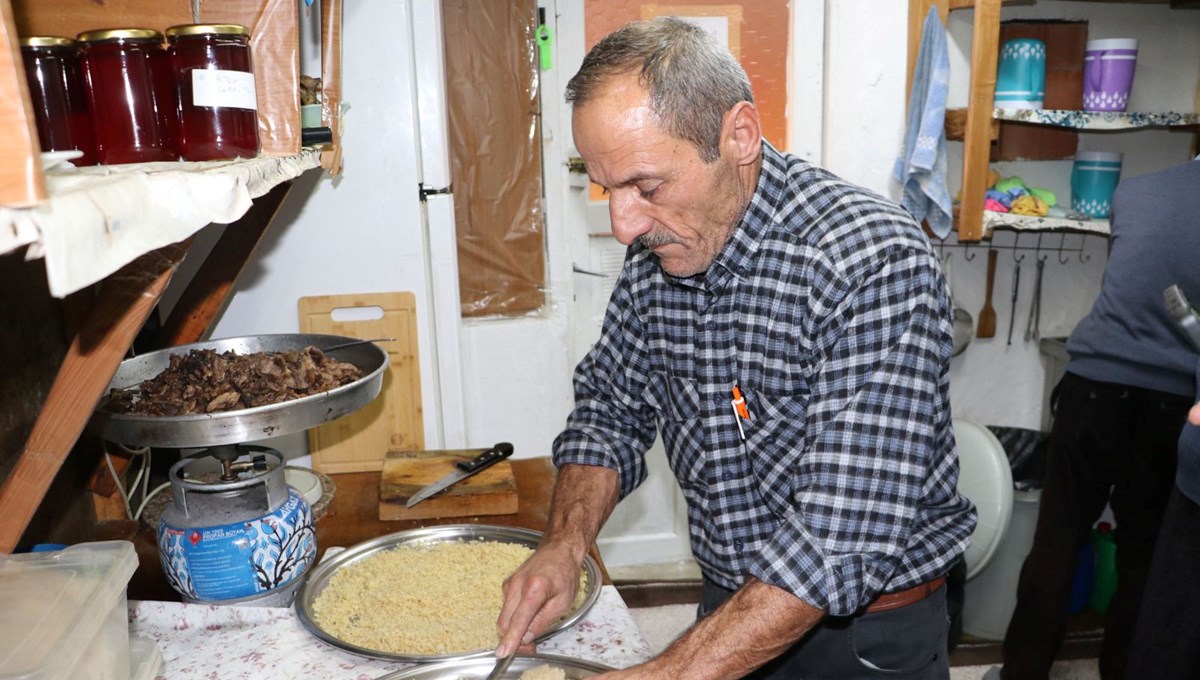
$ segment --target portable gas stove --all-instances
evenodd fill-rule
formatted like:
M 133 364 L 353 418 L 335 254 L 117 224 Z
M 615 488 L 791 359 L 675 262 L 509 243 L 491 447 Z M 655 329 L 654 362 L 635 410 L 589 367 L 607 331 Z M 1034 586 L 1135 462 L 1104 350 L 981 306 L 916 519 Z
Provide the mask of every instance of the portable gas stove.
M 229 338 L 174 347 L 145 354 L 122 362 L 108 388 L 127 391 L 168 368 L 170 356 L 200 349 L 246 354 L 338 346 L 335 357 L 359 367 L 362 378 L 323 393 L 259 407 L 206 414 L 178 416 L 131 415 L 107 410 L 107 400 L 103 400 L 89 423 L 89 429 L 106 440 L 134 446 L 202 450 L 183 457 L 168 473 L 174 502 L 164 512 L 158 527 L 158 547 L 165 576 L 186 602 L 289 606 L 294 592 L 315 559 L 317 549 L 311 509 L 307 501 L 284 481 L 284 456 L 274 449 L 243 443 L 303 431 L 354 412 L 378 397 L 388 362 L 387 352 L 372 343 L 334 335 L 285 334 Z

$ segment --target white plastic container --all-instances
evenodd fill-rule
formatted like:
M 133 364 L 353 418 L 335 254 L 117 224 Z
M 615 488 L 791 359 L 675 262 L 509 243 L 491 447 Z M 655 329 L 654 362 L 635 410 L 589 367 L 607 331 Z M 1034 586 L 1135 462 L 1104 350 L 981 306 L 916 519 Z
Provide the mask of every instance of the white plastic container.
M 127 586 L 139 562 L 133 545 L 125 540 L 78 544 L 59 551 L 5 555 L 0 555 L 0 680 L 129 680 L 131 671 L 127 595 Z
M 131 667 L 130 680 L 154 680 L 163 666 L 163 660 L 160 652 L 155 642 L 149 638 L 132 637 L 130 641 L 130 663 Z
M 1012 513 L 1007 530 L 988 566 L 965 585 L 963 607 L 963 631 L 977 638 L 1002 641 L 1016 605 L 1016 592 L 1020 571 L 1032 545 L 1040 502 L 1041 489 L 1025 491 L 1014 490 Z

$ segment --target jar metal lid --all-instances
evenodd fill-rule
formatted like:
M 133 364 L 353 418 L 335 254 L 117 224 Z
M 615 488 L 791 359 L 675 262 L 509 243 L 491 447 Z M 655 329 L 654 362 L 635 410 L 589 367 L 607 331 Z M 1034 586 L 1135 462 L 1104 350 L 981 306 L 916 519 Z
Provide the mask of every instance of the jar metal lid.
M 19 43 L 21 47 L 73 47 L 77 43 L 74 39 L 65 37 L 55 36 L 31 36 L 20 38 Z
M 78 40 L 85 42 L 94 42 L 112 40 L 144 40 L 151 39 L 161 41 L 162 36 L 158 31 L 142 28 L 121 28 L 117 29 L 100 29 L 83 32 L 78 35 Z
M 165 33 L 168 38 L 181 36 L 202 35 L 249 35 L 248 29 L 244 26 L 236 24 L 186 24 L 169 27 Z

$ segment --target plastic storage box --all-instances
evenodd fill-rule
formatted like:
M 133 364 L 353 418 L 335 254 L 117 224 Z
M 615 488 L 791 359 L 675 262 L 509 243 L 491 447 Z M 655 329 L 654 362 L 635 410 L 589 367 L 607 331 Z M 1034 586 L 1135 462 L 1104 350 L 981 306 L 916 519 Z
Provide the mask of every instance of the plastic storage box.
M 147 638 L 131 637 L 130 642 L 130 680 L 154 680 L 163 666 L 163 660 L 160 652 L 155 642 Z
M 0 680 L 129 680 L 131 671 L 127 595 L 127 585 L 137 566 L 138 560 L 132 543 L 125 541 L 109 541 L 74 545 L 59 551 L 0 556 Z

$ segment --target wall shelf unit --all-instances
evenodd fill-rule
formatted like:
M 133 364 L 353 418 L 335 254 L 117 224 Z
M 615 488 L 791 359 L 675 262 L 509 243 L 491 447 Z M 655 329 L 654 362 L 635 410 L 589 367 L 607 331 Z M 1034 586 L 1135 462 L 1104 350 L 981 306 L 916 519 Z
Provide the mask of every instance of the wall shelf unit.
M 997 120 L 1084 130 L 1101 131 L 1116 131 L 1158 127 L 1192 127 L 1200 125 L 1200 113 L 1168 112 L 1092 112 L 1076 110 L 1018 110 L 994 108 L 992 117 Z
M 273 126 L 295 132 L 274 152 L 253 159 L 199 163 L 157 163 L 79 168 L 54 167 L 40 149 L 18 44 L 20 34 L 74 35 L 80 30 L 108 25 L 171 25 L 199 20 L 200 3 L 183 0 L 55 0 L 0 0 L 0 223 L 0 266 L 42 258 L 48 285 L 38 285 L 33 268 L 23 266 L 6 292 L 6 320 L 11 327 L 30 322 L 66 343 L 64 348 L 36 344 L 29 333 L 10 333 L 4 348 L 12 364 L 30 363 L 29 357 L 53 354 L 56 371 L 49 360 L 37 364 L 35 375 L 12 371 L 26 379 L 0 401 L 7 411 L 21 414 L 4 420 L 1 435 L 8 444 L 0 453 L 0 554 L 17 549 L 35 514 L 47 509 L 41 530 L 61 543 L 92 539 L 94 519 L 106 517 L 96 498 L 116 494 L 107 471 L 94 475 L 99 485 L 80 487 L 80 467 L 89 471 L 96 452 L 79 439 L 98 399 L 149 318 L 190 245 L 191 235 L 212 221 L 231 224 L 183 293 L 155 340 L 168 346 L 200 340 L 225 304 L 232 286 L 284 199 L 293 178 L 321 166 L 335 175 L 341 167 L 340 112 L 342 1 L 323 0 L 320 10 L 323 123 L 331 128 L 334 140 L 321 149 L 301 147 L 297 89 L 264 59 L 254 56 L 263 78 L 261 92 L 278 89 L 288 116 L 268 119 Z M 231 17 L 258 16 L 260 23 L 237 21 L 260 29 L 256 36 L 283 47 L 271 55 L 290 65 L 299 43 L 293 45 L 300 9 L 290 0 L 204 2 L 205 10 Z M 80 513 L 76 499 L 85 495 L 92 500 L 91 514 Z M 56 496 L 46 495 L 54 482 Z
M 1078 110 L 1043 110 L 1037 111 L 996 109 L 993 104 L 997 73 L 1001 6 L 1009 4 L 1032 4 L 1027 0 L 1012 2 L 1005 0 L 910 0 L 908 26 L 908 82 L 910 91 L 924 21 L 931 8 L 936 8 L 944 26 L 951 10 L 974 9 L 967 108 L 946 110 L 946 139 L 961 139 L 964 143 L 961 194 L 961 202 L 954 207 L 958 241 L 975 242 L 990 237 L 992 229 L 1000 227 L 1025 231 L 1065 231 L 1109 235 L 1108 220 L 1078 220 L 1048 217 L 1040 218 L 984 211 L 984 202 L 992 141 L 997 137 L 998 121 L 1090 131 L 1133 131 L 1150 128 L 1192 129 L 1200 131 L 1200 112 L 1147 112 L 1097 113 Z M 1200 94 L 1198 90 L 1196 106 L 1200 110 Z M 1168 4 L 1162 1 L 1148 4 Z

